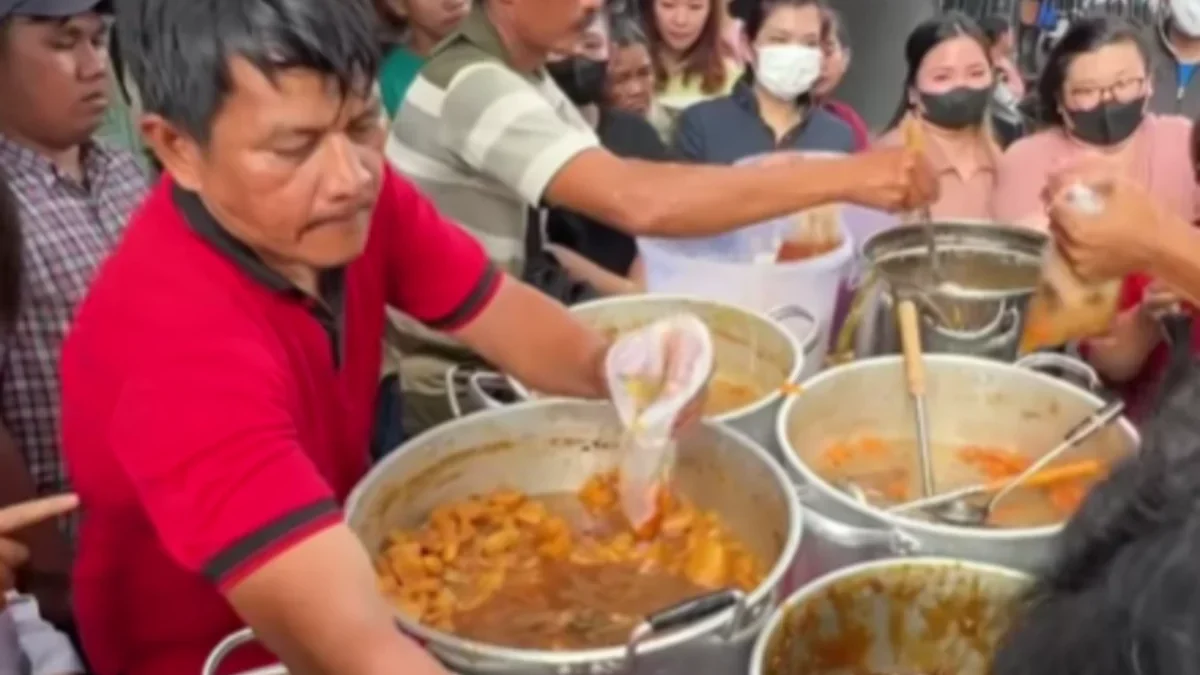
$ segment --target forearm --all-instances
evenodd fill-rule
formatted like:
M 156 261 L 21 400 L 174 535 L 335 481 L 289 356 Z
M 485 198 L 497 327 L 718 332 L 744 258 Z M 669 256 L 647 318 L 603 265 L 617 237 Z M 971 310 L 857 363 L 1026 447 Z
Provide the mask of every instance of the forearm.
M 1169 228 L 1164 228 L 1163 236 L 1155 238 L 1153 251 L 1149 257 L 1149 273 L 1161 280 L 1193 304 L 1200 304 L 1200 230 L 1182 221 Z
M 1155 323 L 1142 315 L 1136 309 L 1118 315 L 1111 337 L 1093 341 L 1089 344 L 1087 356 L 1089 363 L 1095 367 L 1098 373 L 1108 381 L 1122 383 L 1130 381 L 1141 372 L 1149 356 L 1162 339 Z
M 599 333 L 578 320 L 564 307 L 526 284 L 506 277 L 496 295 L 484 310 L 455 336 L 494 366 L 511 375 L 533 390 L 550 394 L 584 398 L 607 398 L 607 392 L 602 369 L 608 341 Z
M 856 176 L 857 159 L 809 159 L 770 166 L 726 167 L 650 162 L 615 158 L 598 153 L 573 161 L 592 164 L 584 170 L 589 177 L 604 177 L 600 180 L 572 180 L 556 177 L 547 193 L 553 201 L 631 234 L 666 237 L 711 235 L 831 202 L 850 201 L 863 187 L 863 179 Z

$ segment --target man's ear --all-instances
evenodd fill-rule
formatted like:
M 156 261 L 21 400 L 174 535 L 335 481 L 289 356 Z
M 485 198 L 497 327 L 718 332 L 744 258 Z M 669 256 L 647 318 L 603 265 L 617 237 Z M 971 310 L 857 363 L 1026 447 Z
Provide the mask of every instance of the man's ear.
M 200 183 L 199 172 L 202 155 L 200 145 L 189 135 L 182 132 L 161 116 L 154 114 L 145 114 L 141 117 L 140 126 L 144 141 L 154 154 L 165 170 L 180 187 L 190 191 L 197 191 Z

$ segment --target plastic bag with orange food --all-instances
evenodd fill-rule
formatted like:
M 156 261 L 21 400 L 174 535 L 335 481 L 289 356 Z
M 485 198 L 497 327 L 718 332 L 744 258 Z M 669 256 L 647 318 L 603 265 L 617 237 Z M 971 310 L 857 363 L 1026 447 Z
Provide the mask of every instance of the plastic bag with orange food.
M 675 448 L 672 433 L 678 418 L 684 409 L 701 391 L 713 371 L 714 351 L 712 338 L 707 326 L 695 316 L 683 314 L 655 322 L 638 330 L 621 335 L 608 351 L 605 364 L 607 381 L 611 397 L 619 417 L 627 432 L 619 467 L 619 493 L 623 511 L 637 532 L 651 534 L 665 500 L 675 457 Z
M 1117 279 L 1098 282 L 1088 282 L 1079 278 L 1056 246 L 1052 243 L 1047 245 L 1043 262 L 1041 279 L 1031 300 L 1020 345 L 1020 352 L 1027 353 L 1046 347 L 1055 347 L 1072 341 L 1104 334 L 1109 330 L 1117 312 L 1120 297 L 1121 281 Z M 1067 195 L 1072 207 L 1082 212 L 1097 213 L 1103 210 L 1103 203 L 1097 193 L 1078 183 L 1069 189 Z

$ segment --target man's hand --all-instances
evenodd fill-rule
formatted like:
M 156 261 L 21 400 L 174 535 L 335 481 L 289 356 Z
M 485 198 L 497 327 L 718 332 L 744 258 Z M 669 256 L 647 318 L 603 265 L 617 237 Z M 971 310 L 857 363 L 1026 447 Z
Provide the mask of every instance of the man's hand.
M 20 503 L 0 509 L 0 610 L 5 606 L 3 593 L 13 589 L 16 582 L 16 569 L 28 559 L 29 551 L 24 545 L 11 538 L 14 533 L 36 523 L 68 513 L 78 506 L 78 497 L 72 494 L 67 494 Z
M 890 147 L 851 156 L 844 161 L 855 163 L 854 174 L 859 180 L 847 200 L 860 205 L 892 212 L 910 211 L 927 206 L 938 198 L 939 188 L 936 173 L 926 157 L 917 149 L 898 147 Z
M 1186 224 L 1176 222 L 1161 211 L 1147 192 L 1137 184 L 1114 173 L 1109 166 L 1072 168 L 1051 178 L 1045 194 L 1048 205 L 1051 231 L 1060 249 L 1077 273 L 1085 279 L 1104 279 L 1120 277 L 1132 272 L 1147 271 L 1155 254 L 1155 248 L 1160 242 L 1164 229 Z M 1099 213 L 1090 213 L 1073 205 L 1067 192 L 1073 185 L 1080 185 L 1093 191 L 1099 197 L 1101 208 Z

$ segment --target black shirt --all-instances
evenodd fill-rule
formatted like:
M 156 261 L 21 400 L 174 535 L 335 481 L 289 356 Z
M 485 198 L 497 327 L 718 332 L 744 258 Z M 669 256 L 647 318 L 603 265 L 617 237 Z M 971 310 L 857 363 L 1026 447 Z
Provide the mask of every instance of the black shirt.
M 777 141 L 774 131 L 762 120 L 752 86 L 744 80 L 737 84 L 730 95 L 694 104 L 680 115 L 674 140 L 674 150 L 681 158 L 702 163 L 731 164 L 748 157 L 780 150 L 823 151 L 853 153 L 856 147 L 853 129 L 842 120 L 818 106 L 809 106 L 801 122 Z
M 554 208 L 548 213 L 547 226 L 550 241 L 567 247 L 609 271 L 623 276 L 627 273 L 636 255 L 636 243 L 631 236 L 585 216 L 565 209 Z M 667 151 L 653 127 L 643 118 L 635 114 L 613 108 L 601 108 L 597 134 L 603 146 L 617 156 L 656 161 L 667 160 Z

